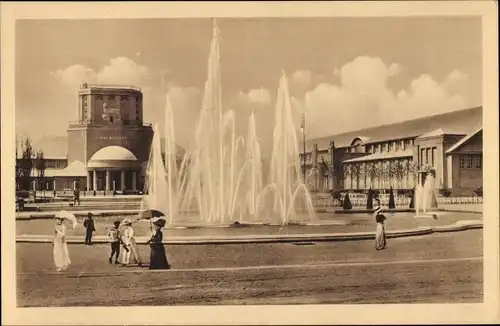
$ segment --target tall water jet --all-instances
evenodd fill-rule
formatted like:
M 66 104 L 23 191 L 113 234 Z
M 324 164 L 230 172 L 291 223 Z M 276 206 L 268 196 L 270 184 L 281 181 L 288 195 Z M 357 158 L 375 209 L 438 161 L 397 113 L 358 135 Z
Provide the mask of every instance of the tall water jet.
M 163 163 L 161 152 L 161 144 L 157 124 L 153 128 L 153 138 L 150 149 L 150 153 L 146 172 L 145 195 L 141 203 L 141 210 L 154 209 L 169 215 L 170 208 L 165 199 L 168 198 L 168 187 L 165 176 L 165 169 Z
M 273 136 L 273 155 L 271 160 L 269 184 L 263 187 L 263 178 L 262 155 L 256 131 L 255 112 L 250 115 L 246 139 L 240 136 L 236 138 L 235 115 L 231 110 L 224 112 L 222 104 L 222 89 L 220 73 L 219 32 L 214 19 L 213 34 L 208 61 L 208 75 L 205 87 L 200 116 L 195 129 L 195 149 L 185 157 L 179 168 L 177 162 L 173 113 L 169 97 L 166 98 L 165 115 L 165 170 L 160 169 L 158 161 L 159 139 L 155 131 L 147 177 L 152 180 L 149 184 L 148 196 L 154 198 L 147 200 L 157 206 L 165 205 L 164 210 L 169 212 L 169 224 L 178 223 L 183 212 L 196 210 L 195 223 L 204 224 L 228 224 L 236 220 L 258 222 L 275 222 L 284 225 L 292 221 L 303 220 L 308 221 L 315 217 L 311 197 L 301 177 L 296 130 L 292 118 L 292 110 L 288 88 L 288 84 L 285 74 L 280 80 L 275 115 L 276 123 Z

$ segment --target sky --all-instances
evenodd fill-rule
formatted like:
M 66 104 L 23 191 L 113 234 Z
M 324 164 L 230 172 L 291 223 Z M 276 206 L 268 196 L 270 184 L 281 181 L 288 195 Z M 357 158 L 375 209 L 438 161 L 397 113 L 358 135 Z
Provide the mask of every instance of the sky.
M 287 18 L 217 19 L 221 35 L 220 56 L 224 107 L 235 111 L 239 133 L 246 134 L 249 113 L 255 112 L 257 129 L 264 150 L 269 149 L 274 121 L 274 105 L 280 76 L 285 72 L 289 82 L 297 127 L 302 113 L 306 111 L 306 134 L 309 139 L 481 105 L 482 85 L 481 20 L 477 17 L 399 17 L 360 18 Z M 207 70 L 209 47 L 212 36 L 212 22 L 209 18 L 172 19 L 20 20 L 16 22 L 16 134 L 38 139 L 46 135 L 66 135 L 69 121 L 76 120 L 78 87 L 82 82 L 135 85 L 142 88 L 144 95 L 144 121 L 158 124 L 163 131 L 166 93 L 170 94 L 176 128 L 176 141 L 189 150 L 193 145 L 195 123 L 198 118 Z

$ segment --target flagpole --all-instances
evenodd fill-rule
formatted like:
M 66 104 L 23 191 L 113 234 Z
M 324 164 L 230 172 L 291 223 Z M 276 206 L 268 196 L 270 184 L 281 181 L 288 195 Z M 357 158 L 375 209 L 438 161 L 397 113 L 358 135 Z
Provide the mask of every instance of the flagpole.
M 303 164 L 304 162 L 303 170 L 303 179 L 304 185 L 306 182 L 306 146 L 305 139 L 306 141 L 305 134 L 305 113 L 303 113 L 301 121 L 301 127 L 303 135 Z

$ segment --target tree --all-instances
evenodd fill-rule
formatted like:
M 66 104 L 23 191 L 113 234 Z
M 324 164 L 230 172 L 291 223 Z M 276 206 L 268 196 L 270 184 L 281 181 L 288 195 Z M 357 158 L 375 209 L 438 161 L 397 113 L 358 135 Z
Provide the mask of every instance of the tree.
M 373 188 L 374 186 L 374 180 L 376 180 L 378 175 L 378 167 L 376 163 L 374 162 L 370 162 L 372 163 L 367 163 L 365 170 L 366 176 L 368 176 L 370 180 L 370 188 Z
M 395 160 L 391 166 L 391 175 L 395 177 L 399 185 L 402 187 L 402 182 L 403 178 L 407 175 L 407 168 L 405 164 L 400 160 Z
M 31 173 L 34 165 L 34 150 L 32 146 L 30 138 L 26 138 L 22 144 L 22 150 L 21 157 L 19 160 L 19 188 L 25 190 L 29 190 L 32 179 Z
M 344 187 L 342 188 L 346 189 L 346 183 L 345 181 L 352 177 L 353 171 L 353 169 L 351 164 L 343 164 L 343 169 L 344 183 Z M 351 180 L 351 188 L 352 186 L 352 178 Z
M 352 209 L 352 205 L 350 201 L 349 195 L 348 191 L 345 195 L 343 203 L 343 209 Z
M 382 162 L 378 162 L 376 163 L 375 164 L 375 174 L 376 172 L 375 178 L 379 181 L 383 181 L 384 179 L 384 171 L 383 164 Z M 382 184 L 379 188 L 383 188 Z
M 390 162 L 388 161 L 383 161 L 382 163 L 381 161 L 380 174 L 380 179 L 383 180 L 383 188 L 386 189 L 387 180 L 388 181 L 392 180 L 391 179 L 392 173 L 391 175 Z
M 354 178 L 356 181 L 356 189 L 359 189 L 359 181 L 362 176 L 363 176 L 363 172 L 362 165 L 360 164 L 353 164 L 351 167 L 351 173 Z
M 35 161 L 35 168 L 37 172 L 39 180 L 39 181 L 42 185 L 43 190 L 45 190 L 45 179 L 46 161 L 43 151 L 37 151 Z
M 411 174 L 412 177 L 414 182 L 414 185 L 418 184 L 418 174 L 420 167 L 417 162 L 413 161 L 409 161 L 407 166 L 407 170 L 409 174 Z

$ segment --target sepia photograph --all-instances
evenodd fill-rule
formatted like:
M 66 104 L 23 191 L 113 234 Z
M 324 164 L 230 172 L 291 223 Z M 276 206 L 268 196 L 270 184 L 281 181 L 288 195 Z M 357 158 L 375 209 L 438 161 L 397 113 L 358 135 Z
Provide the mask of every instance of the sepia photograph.
M 498 89 L 484 79 L 498 78 L 498 70 L 485 67 L 485 18 L 478 14 L 389 14 L 381 15 L 328 13 L 279 15 L 279 9 L 248 15 L 235 2 L 222 17 L 206 3 L 206 15 L 148 10 L 154 15 L 62 16 L 10 18 L 10 55 L 2 43 L 2 69 L 9 63 L 8 76 L 2 71 L 2 126 L 10 125 L 9 131 L 2 131 L 2 180 L 2 223 L 2 254 L 9 249 L 13 309 L 37 308 L 188 307 L 199 309 L 223 307 L 320 307 L 340 305 L 369 308 L 373 305 L 448 305 L 459 311 L 462 304 L 473 309 L 498 301 L 498 101 Z M 64 317 L 65 323 L 85 324 L 85 309 L 79 318 Z M 254 320 L 248 311 L 246 323 L 270 323 L 263 317 Z M 179 315 L 176 322 L 163 317 L 156 322 L 183 324 Z M 385 322 L 382 315 L 364 322 Z M 498 7 L 476 5 L 483 12 Z M 330 315 L 329 323 L 341 322 Z M 312 10 L 316 5 L 301 3 Z

